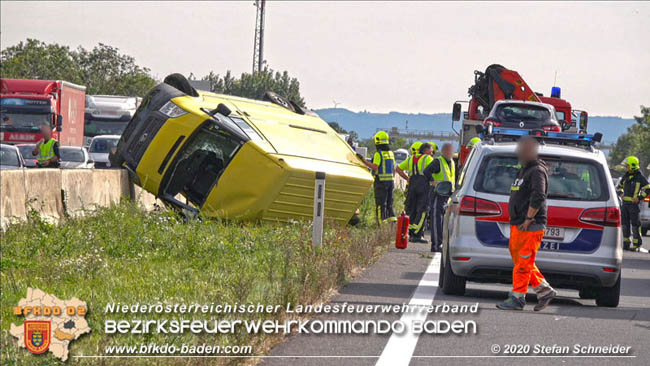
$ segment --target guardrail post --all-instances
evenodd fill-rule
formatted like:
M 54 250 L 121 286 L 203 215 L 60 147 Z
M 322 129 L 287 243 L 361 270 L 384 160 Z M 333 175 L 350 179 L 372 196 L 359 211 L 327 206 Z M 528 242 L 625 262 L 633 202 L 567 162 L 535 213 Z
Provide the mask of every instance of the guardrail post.
M 325 172 L 316 172 L 315 182 L 314 199 L 313 224 L 313 246 L 321 247 L 322 243 L 323 230 L 324 214 L 324 206 L 325 184 Z

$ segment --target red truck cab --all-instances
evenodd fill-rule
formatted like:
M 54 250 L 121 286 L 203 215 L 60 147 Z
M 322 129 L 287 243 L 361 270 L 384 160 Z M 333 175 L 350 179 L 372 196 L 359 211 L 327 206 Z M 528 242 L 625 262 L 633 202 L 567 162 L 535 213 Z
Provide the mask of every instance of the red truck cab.
M 53 137 L 65 146 L 83 146 L 84 128 L 85 87 L 73 84 L 65 81 L 25 80 L 0 78 L 0 142 L 5 144 L 34 143 L 43 139 L 38 128 L 45 123 L 53 128 Z

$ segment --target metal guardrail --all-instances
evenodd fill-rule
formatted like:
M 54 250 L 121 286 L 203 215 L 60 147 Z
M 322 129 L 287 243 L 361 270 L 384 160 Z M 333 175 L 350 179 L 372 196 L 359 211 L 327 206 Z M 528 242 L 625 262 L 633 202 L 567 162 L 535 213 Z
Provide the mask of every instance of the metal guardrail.
M 387 131 L 391 137 L 398 137 L 420 139 L 427 140 L 450 141 L 458 141 L 458 136 L 455 132 L 451 131 L 441 131 L 421 130 L 401 129 L 394 127 Z M 375 130 L 378 131 L 386 130 L 379 128 Z
M 395 127 L 393 127 L 387 131 L 391 137 L 400 137 L 410 139 L 442 141 L 451 141 L 456 142 L 459 137 L 454 131 L 443 131 L 421 130 L 402 129 Z M 603 141 L 598 145 L 598 149 L 603 150 L 611 150 L 616 142 L 610 141 Z M 377 128 L 375 132 L 386 131 L 386 129 Z

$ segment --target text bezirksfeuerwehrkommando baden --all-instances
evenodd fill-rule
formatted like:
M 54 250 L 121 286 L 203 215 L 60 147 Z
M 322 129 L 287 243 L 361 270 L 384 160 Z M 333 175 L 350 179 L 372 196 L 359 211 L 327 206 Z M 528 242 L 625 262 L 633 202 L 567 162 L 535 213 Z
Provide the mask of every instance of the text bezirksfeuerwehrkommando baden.
M 228 315 L 283 312 L 287 314 L 335 314 L 412 313 L 419 312 L 449 314 L 478 313 L 478 303 L 471 305 L 451 305 L 444 303 L 425 306 L 406 304 L 364 305 L 343 303 L 310 305 L 298 305 L 230 304 L 134 304 L 109 303 L 105 309 L 105 314 L 168 314 L 181 315 L 181 318 L 159 319 L 104 320 L 104 333 L 109 334 L 145 334 L 149 333 L 168 334 L 178 334 L 187 332 L 198 333 L 234 333 L 239 332 L 275 334 L 279 333 L 288 334 L 294 332 L 310 334 L 401 334 L 406 332 L 417 334 L 421 333 L 432 334 L 477 334 L 477 323 L 473 320 L 425 320 L 416 320 L 332 319 L 298 320 L 294 319 L 280 320 L 214 319 L 186 319 L 189 315 Z
M 465 305 L 450 305 L 446 303 L 426 305 L 427 306 L 408 304 L 350 304 L 346 302 L 342 303 L 305 305 L 298 304 L 272 305 L 248 303 L 244 304 L 237 303 L 229 304 L 212 303 L 208 304 L 138 304 L 108 303 L 105 308 L 105 314 L 125 314 L 129 313 L 136 314 L 244 314 L 263 313 L 267 314 L 283 312 L 289 314 L 370 314 L 377 313 L 398 314 L 418 312 L 425 313 L 457 314 L 468 313 L 477 313 L 479 304 Z

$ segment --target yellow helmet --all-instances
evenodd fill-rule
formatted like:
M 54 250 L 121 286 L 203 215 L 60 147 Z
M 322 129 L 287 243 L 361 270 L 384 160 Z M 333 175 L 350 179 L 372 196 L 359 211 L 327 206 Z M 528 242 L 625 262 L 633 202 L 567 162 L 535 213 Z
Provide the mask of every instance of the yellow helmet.
M 634 156 L 627 156 L 623 162 L 624 163 L 622 164 L 627 166 L 633 171 L 639 170 L 640 163 L 638 158 Z
M 432 141 L 427 142 L 432 146 L 432 152 L 434 153 L 438 151 L 438 147 L 436 143 Z
M 389 144 L 389 135 L 384 131 L 380 131 L 376 133 L 374 137 L 374 141 L 376 145 L 385 145 Z
M 419 153 L 419 149 L 423 142 L 417 141 L 413 143 L 410 148 L 412 156 L 414 156 L 418 154 Z
M 468 148 L 472 148 L 475 144 L 481 141 L 482 140 L 478 137 L 474 137 L 468 142 L 467 146 Z

